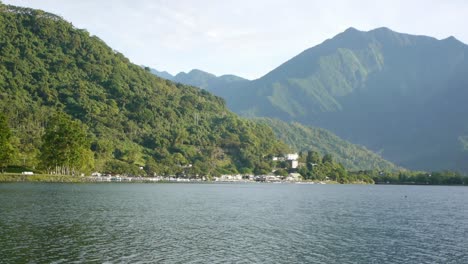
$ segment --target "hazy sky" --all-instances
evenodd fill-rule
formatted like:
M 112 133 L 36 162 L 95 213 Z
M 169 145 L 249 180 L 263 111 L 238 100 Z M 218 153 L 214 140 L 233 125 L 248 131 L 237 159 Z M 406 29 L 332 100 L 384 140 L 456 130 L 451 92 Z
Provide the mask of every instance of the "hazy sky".
M 37 8 L 60 15 L 77 27 L 86 29 L 103 40 L 114 49 L 120 51 L 136 64 L 142 64 L 161 70 L 166 70 L 173 74 L 195 68 L 200 69 L 219 75 L 229 73 L 252 79 L 260 77 L 302 51 L 338 34 L 351 26 L 361 30 L 368 30 L 378 27 L 385 26 L 399 32 L 432 36 L 441 39 L 452 35 L 468 44 L 468 1 L 464 0 L 326 0 L 238 0 L 234 1 L 222 0 L 28 0 L 3 0 L 3 3 Z

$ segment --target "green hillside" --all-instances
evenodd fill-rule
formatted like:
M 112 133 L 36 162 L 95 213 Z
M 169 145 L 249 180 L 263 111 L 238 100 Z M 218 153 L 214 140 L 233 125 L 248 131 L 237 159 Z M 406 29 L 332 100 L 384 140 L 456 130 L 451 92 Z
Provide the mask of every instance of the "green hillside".
M 330 132 L 324 129 L 309 127 L 296 122 L 287 123 L 276 119 L 264 118 L 253 119 L 260 123 L 265 124 L 271 127 L 279 139 L 291 146 L 294 150 L 299 152 L 316 151 L 323 155 L 326 154 L 332 154 L 336 161 L 342 164 L 347 170 L 362 170 L 395 171 L 401 169 L 364 147 L 352 144 L 342 139 Z
M 45 164 L 40 159 L 46 131 L 53 131 L 50 126 L 63 122 L 84 131 L 93 152 L 94 166 L 87 168 L 102 171 L 139 173 L 138 167 L 143 166 L 148 173 L 168 174 L 189 173 L 196 175 L 211 175 L 224 173 L 269 171 L 271 165 L 266 157 L 285 152 L 287 147 L 275 139 L 273 132 L 267 126 L 239 118 L 226 109 L 224 100 L 198 88 L 187 86 L 158 78 L 139 66 L 132 64 L 126 57 L 110 48 L 96 36 L 90 36 L 86 30 L 77 29 L 60 17 L 42 11 L 0 4 L 0 111 L 5 115 L 13 134 L 13 144 L 17 150 L 14 165 L 39 168 Z M 50 122 L 59 115 L 61 122 Z

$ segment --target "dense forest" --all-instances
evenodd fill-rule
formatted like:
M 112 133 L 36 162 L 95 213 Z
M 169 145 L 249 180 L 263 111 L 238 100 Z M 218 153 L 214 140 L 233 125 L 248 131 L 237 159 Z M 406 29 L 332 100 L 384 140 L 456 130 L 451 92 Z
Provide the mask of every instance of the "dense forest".
M 175 83 L 158 78 L 139 66 L 133 64 L 120 53 L 110 48 L 96 36 L 92 36 L 85 30 L 77 29 L 58 16 L 38 10 L 0 4 L 0 110 L 1 114 L 0 131 L 6 131 L 1 148 L 10 148 L 13 155 L 1 157 L 2 166 L 13 165 L 44 171 L 70 174 L 95 170 L 105 172 L 140 174 L 168 174 L 215 175 L 225 173 L 263 173 L 271 171 L 271 157 L 288 152 L 289 148 L 278 140 L 268 126 L 240 118 L 226 109 L 224 100 L 198 88 Z M 68 135 L 67 141 L 60 141 L 58 135 Z

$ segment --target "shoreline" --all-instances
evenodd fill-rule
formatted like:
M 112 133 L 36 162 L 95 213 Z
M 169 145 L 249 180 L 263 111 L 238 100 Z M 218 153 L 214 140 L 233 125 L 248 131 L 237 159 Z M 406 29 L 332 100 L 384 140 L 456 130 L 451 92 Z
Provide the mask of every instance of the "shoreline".
M 170 180 L 165 180 L 155 177 L 104 177 L 82 176 L 58 175 L 39 174 L 31 175 L 5 173 L 0 175 L 0 184 L 5 183 L 72 183 L 70 184 L 79 183 L 154 183 L 178 183 L 201 184 L 257 184 L 261 183 L 272 184 L 288 184 L 311 185 L 340 185 L 340 183 L 332 181 L 253 181 L 249 180 L 229 181 L 221 181 L 194 179 L 187 179 L 177 178 Z M 450 185 L 444 184 L 427 184 L 405 183 L 375 183 L 353 182 L 351 183 L 345 183 L 341 185 L 395 185 L 418 186 L 467 186 L 462 184 L 454 184 Z
M 241 183 L 250 184 L 266 183 L 273 184 L 297 184 L 310 185 L 339 184 L 338 182 L 330 181 L 267 181 L 243 180 L 212 180 L 192 179 L 178 178 L 146 177 L 123 177 L 119 176 L 107 177 L 80 176 L 62 175 L 36 174 L 32 175 L 5 173 L 0 175 L 0 183 L 16 183 L 20 182 L 29 183 L 175 183 L 208 184 L 218 183 L 227 184 L 237 184 Z M 350 183 L 348 184 L 367 184 L 360 182 Z

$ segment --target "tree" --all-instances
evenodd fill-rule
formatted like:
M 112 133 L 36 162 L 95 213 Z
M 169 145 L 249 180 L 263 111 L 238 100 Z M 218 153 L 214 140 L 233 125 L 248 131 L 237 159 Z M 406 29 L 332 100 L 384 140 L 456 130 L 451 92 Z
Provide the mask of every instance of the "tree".
M 280 176 L 286 177 L 288 175 L 288 171 L 284 169 L 280 168 L 282 169 L 279 169 L 275 171 L 275 175 Z
M 267 174 L 271 172 L 271 165 L 269 163 L 262 161 L 258 163 L 257 163 L 254 169 L 254 174 L 259 175 Z
M 318 164 L 322 162 L 321 158 L 319 153 L 315 151 L 308 151 L 307 157 L 306 159 L 306 163 Z
M 333 163 L 333 158 L 332 154 L 325 154 L 322 160 L 323 163 Z
M 146 163 L 144 167 L 144 168 L 148 176 L 153 176 L 157 175 L 160 171 L 160 169 L 158 165 L 154 159 L 153 157 L 149 157 L 146 159 Z
M 59 112 L 52 117 L 46 129 L 43 139 L 43 144 L 41 148 L 41 154 L 40 158 L 42 165 L 49 173 L 53 172 L 57 174 L 61 174 L 74 175 L 87 169 L 93 166 L 93 153 L 90 149 L 90 143 L 87 137 L 86 128 L 78 121 L 74 121 L 66 114 Z
M 10 164 L 14 157 L 15 150 L 12 144 L 11 145 L 11 140 L 12 134 L 8 125 L 7 119 L 3 113 L 0 113 L 0 167 L 3 173 L 5 167 L 6 167 Z

